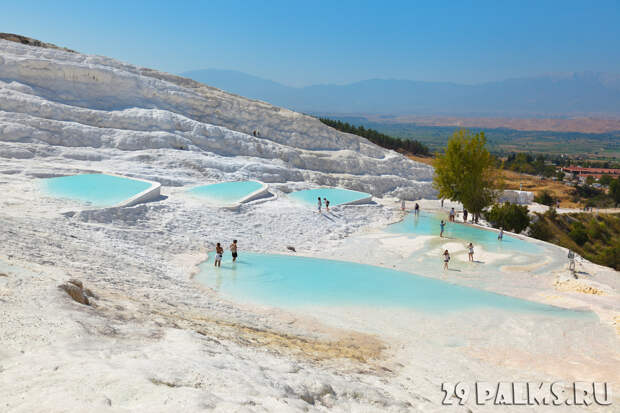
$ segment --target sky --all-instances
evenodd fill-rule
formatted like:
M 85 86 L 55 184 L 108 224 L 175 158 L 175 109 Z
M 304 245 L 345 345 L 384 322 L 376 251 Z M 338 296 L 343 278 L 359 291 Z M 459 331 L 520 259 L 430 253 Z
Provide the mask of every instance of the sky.
M 445 81 L 469 84 L 545 74 L 586 71 L 620 73 L 620 1 L 523 0 L 515 1 L 354 1 L 206 0 L 202 1 L 124 0 L 55 1 L 33 0 L 22 2 L 5 0 L 1 6 L 0 31 L 21 34 L 89 54 L 105 55 L 130 63 L 178 74 L 185 71 L 210 68 L 235 70 L 294 86 L 328 83 L 343 84 L 373 78 Z

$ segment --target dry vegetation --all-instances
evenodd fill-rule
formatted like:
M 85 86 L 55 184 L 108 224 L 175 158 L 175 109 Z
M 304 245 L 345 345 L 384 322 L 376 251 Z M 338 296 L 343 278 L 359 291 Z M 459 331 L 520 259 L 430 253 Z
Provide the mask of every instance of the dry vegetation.
M 560 200 L 560 206 L 563 208 L 578 208 L 582 206 L 581 204 L 573 202 L 570 194 L 573 188 L 563 183 L 546 178 L 539 178 L 536 176 L 525 174 L 507 170 L 503 170 L 505 189 L 530 191 L 536 194 L 541 191 L 546 190 L 550 192 L 553 196 L 555 198 Z
M 537 214 L 537 221 L 530 225 L 531 236 L 556 244 L 574 251 L 581 256 L 595 263 L 620 270 L 620 214 L 608 214 L 604 213 L 594 214 L 582 213 L 558 214 L 552 211 L 542 214 Z
M 506 189 L 530 191 L 536 194 L 540 191 L 545 190 L 549 191 L 555 198 L 560 200 L 560 206 L 563 208 L 581 208 L 581 204 L 573 202 L 571 194 L 572 187 L 560 182 L 545 178 L 539 178 L 536 176 L 520 173 L 508 170 L 503 170 L 503 182 Z M 431 165 L 434 158 L 430 157 L 422 157 L 414 155 L 406 155 L 412 160 Z

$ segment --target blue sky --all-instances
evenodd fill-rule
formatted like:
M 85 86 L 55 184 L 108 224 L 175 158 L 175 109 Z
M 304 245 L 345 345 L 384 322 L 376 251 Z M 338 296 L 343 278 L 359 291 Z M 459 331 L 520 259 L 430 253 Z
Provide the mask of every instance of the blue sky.
M 131 63 L 175 73 L 202 68 L 232 69 L 296 86 L 320 83 L 347 83 L 370 78 L 390 78 L 475 83 L 549 73 L 587 70 L 620 73 L 620 1 L 450 1 L 304 1 L 182 1 L 138 0 L 44 1 L 30 0 L 26 2 L 3 2 L 0 15 L 0 31 L 18 33 L 78 50 L 85 53 L 106 55 Z

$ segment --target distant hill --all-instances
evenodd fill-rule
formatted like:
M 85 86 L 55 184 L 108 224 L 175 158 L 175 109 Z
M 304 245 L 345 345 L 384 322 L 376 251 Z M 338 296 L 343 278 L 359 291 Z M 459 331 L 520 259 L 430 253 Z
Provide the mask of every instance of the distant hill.
M 298 88 L 287 86 L 268 80 L 235 71 L 208 69 L 182 73 L 182 75 L 198 81 L 230 92 L 308 113 L 363 113 L 396 115 L 419 114 L 474 116 L 539 116 L 564 114 L 585 115 L 620 115 L 620 75 L 586 72 L 515 79 L 471 85 L 442 82 L 428 82 L 405 80 L 371 79 L 344 85 L 316 85 Z

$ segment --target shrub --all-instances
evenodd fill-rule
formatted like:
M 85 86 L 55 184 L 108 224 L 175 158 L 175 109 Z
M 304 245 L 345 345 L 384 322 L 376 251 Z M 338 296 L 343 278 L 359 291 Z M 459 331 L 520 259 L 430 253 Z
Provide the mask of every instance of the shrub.
M 546 190 L 542 190 L 537 193 L 536 197 L 534 197 L 534 201 L 540 204 L 546 205 L 548 206 L 552 206 L 555 204 L 556 200 L 552 195 L 550 191 Z
M 502 227 L 506 230 L 518 233 L 522 232 L 526 228 L 528 227 L 530 220 L 528 213 L 528 207 L 510 203 L 506 203 L 502 205 L 494 205 L 490 210 L 485 213 L 485 217 L 495 228 Z
M 609 194 L 613 201 L 614 205 L 616 205 L 620 204 L 620 177 L 619 177 L 609 183 Z
M 605 174 L 607 175 L 602 175 L 598 182 L 602 185 L 608 186 L 613 180 L 612 176 Z
M 598 222 L 596 219 L 592 218 L 587 225 L 587 234 L 589 238 L 594 241 L 598 240 L 603 241 L 607 241 L 608 235 L 605 226 L 602 222 Z
M 552 207 L 553 208 L 548 209 L 544 214 L 544 217 L 550 219 L 550 220 L 554 220 L 556 219 L 558 214 L 557 213 L 556 209 Z
M 530 236 L 544 241 L 549 241 L 553 238 L 553 234 L 551 229 L 547 223 L 544 218 L 540 217 L 538 220 L 530 225 Z
M 584 226 L 584 225 L 579 222 L 575 222 L 571 225 L 571 229 L 568 235 L 577 245 L 582 246 L 588 241 L 588 235 Z
M 620 241 L 616 241 L 615 245 L 604 248 L 598 256 L 598 262 L 606 266 L 608 266 L 617 270 L 620 270 Z

